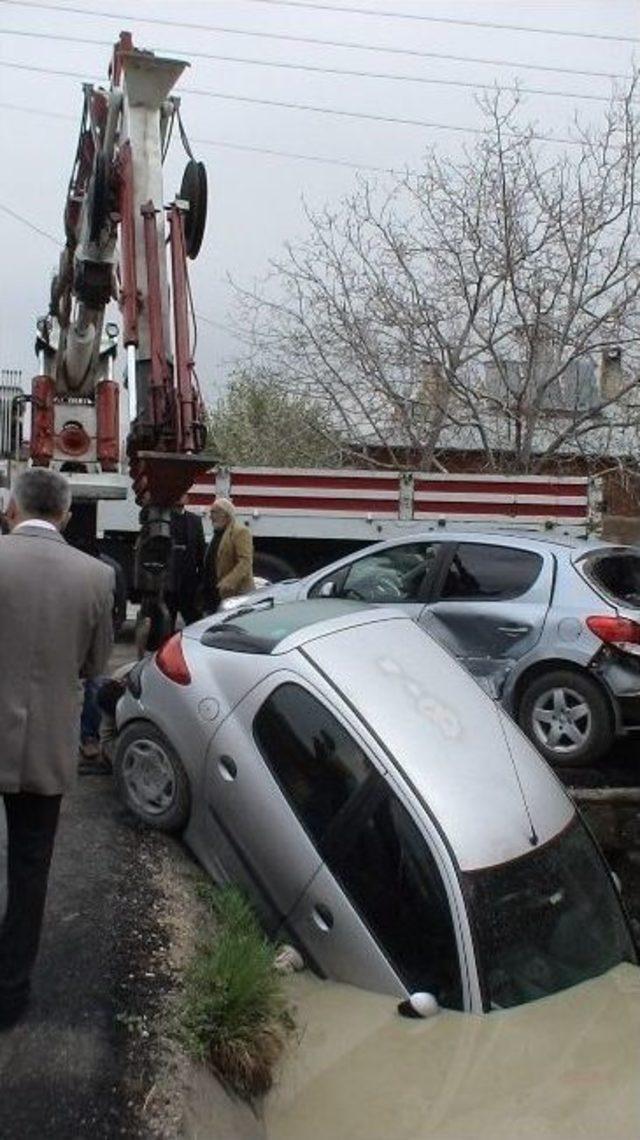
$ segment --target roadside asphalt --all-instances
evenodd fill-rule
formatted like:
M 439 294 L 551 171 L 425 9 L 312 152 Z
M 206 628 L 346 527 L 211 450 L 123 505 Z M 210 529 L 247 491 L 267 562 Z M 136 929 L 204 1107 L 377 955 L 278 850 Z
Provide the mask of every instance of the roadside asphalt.
M 126 968 L 120 943 L 124 916 L 121 904 L 127 855 L 136 841 L 128 818 L 115 796 L 109 776 L 81 776 L 74 791 L 64 798 L 52 864 L 40 951 L 33 979 L 32 999 L 27 1015 L 12 1031 L 0 1033 L 0 1140 L 93 1140 L 133 1135 L 125 1085 L 123 1036 L 118 1018 L 123 1016 L 121 975 Z M 6 895 L 6 830 L 4 814 L 0 807 L 0 915 L 4 910 Z M 110 665 L 115 667 L 134 656 L 131 644 L 125 641 L 115 645 Z
M 4 1140 L 79 1140 L 130 1135 L 127 1108 L 121 1092 L 122 1062 L 118 1039 L 117 1002 L 119 962 L 117 952 L 118 911 L 122 872 L 122 851 L 131 834 L 105 777 L 84 777 L 63 803 L 52 867 L 41 947 L 33 979 L 32 1000 L 26 1017 L 13 1030 L 0 1034 L 0 1137 Z M 4 818 L 0 840 L 0 880 L 4 907 L 6 863 Z

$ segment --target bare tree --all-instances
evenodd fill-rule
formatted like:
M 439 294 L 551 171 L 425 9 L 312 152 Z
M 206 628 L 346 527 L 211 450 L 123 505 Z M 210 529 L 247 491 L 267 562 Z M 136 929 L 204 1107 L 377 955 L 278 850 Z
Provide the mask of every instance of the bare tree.
M 300 246 L 287 246 L 262 293 L 240 293 L 244 319 L 252 317 L 255 358 L 288 393 L 311 396 L 326 409 L 343 448 L 360 458 L 364 452 L 389 465 L 432 467 L 453 448 L 480 451 L 485 468 L 533 471 L 574 457 L 637 451 L 640 404 L 637 382 L 640 353 L 640 258 L 638 172 L 640 155 L 635 81 L 625 96 L 613 100 L 598 129 L 582 130 L 577 123 L 565 148 L 542 144 L 531 129 L 519 126 L 519 102 L 498 95 L 484 104 L 484 129 L 475 146 L 454 163 L 430 151 L 423 172 L 396 177 L 387 188 L 361 179 L 355 193 L 336 208 L 308 214 L 309 236 Z M 599 374 L 597 363 L 622 351 L 625 368 Z

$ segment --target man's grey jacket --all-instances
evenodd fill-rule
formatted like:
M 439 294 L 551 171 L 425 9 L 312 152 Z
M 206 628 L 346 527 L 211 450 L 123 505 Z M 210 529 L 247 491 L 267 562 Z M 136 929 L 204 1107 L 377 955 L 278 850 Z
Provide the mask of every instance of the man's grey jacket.
M 0 537 L 0 792 L 28 791 L 48 795 L 63 794 L 72 784 L 77 767 L 82 689 L 78 678 L 96 676 L 104 672 L 112 645 L 113 570 L 98 560 L 70 547 L 57 531 L 25 525 L 16 532 Z

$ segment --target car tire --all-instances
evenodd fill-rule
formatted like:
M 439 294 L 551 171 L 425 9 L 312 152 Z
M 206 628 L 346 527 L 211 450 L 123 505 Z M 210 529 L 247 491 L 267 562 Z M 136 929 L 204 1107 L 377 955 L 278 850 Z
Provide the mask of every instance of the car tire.
M 135 816 L 147 825 L 166 832 L 180 832 L 185 826 L 190 816 L 191 798 L 189 782 L 186 772 L 175 750 L 161 731 L 149 722 L 138 721 L 126 727 L 118 737 L 114 758 L 114 772 L 117 789 L 122 800 Z
M 520 726 L 548 762 L 555 767 L 588 766 L 598 761 L 611 747 L 614 735 L 610 708 L 607 698 L 600 685 L 584 673 L 569 669 L 557 669 L 539 675 L 527 685 L 520 700 L 517 719 Z
M 268 554 L 256 553 L 254 557 L 254 564 L 253 569 L 256 576 L 266 579 L 270 583 L 274 583 L 285 579 L 294 578 L 297 576 L 292 566 L 284 560 L 274 555 Z

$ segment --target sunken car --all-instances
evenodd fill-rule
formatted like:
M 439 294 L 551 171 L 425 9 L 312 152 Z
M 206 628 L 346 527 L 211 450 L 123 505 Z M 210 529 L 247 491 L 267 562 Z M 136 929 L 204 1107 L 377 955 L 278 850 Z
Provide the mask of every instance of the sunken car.
M 231 613 L 191 625 L 134 668 L 119 707 L 115 769 L 122 797 L 139 818 L 156 827 L 183 831 L 186 842 L 215 881 L 233 881 L 247 888 L 272 936 L 294 943 L 320 975 L 405 999 L 416 992 L 430 995 L 435 1006 L 476 1012 L 523 1004 L 636 960 L 632 937 L 610 872 L 568 795 L 526 737 L 450 653 L 401 612 L 344 601 L 320 600 Z

